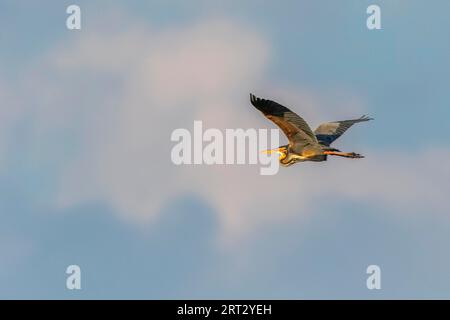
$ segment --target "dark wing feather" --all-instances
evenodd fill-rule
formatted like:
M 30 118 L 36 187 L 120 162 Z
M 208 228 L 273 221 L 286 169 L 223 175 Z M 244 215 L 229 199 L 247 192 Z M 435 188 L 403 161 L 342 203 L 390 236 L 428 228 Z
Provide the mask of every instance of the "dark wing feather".
M 288 138 L 291 143 L 297 143 L 301 142 L 305 144 L 317 143 L 316 137 L 304 119 L 299 116 L 287 108 L 273 101 L 259 98 L 250 93 L 250 100 L 253 106 L 254 106 L 259 110 L 269 119 L 275 123 L 284 133 Z
M 368 121 L 373 119 L 368 117 L 364 115 L 360 118 L 351 120 L 337 121 L 321 124 L 314 132 L 320 144 L 327 146 L 330 146 L 332 142 L 339 138 L 343 133 L 356 123 Z

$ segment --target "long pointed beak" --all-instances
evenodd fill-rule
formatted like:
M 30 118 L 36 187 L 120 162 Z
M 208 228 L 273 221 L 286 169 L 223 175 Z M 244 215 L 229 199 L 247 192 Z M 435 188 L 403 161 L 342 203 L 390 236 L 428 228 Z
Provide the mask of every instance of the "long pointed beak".
M 270 154 L 274 153 L 278 153 L 279 155 L 283 155 L 284 153 L 279 150 L 281 149 L 274 149 L 270 150 L 265 150 L 261 151 L 261 153 Z

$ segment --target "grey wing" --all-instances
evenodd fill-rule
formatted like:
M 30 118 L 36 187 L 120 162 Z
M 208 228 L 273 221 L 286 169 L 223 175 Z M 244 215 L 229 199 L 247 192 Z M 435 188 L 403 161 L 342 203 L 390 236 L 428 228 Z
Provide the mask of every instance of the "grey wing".
M 320 144 L 327 146 L 329 146 L 337 139 L 347 130 L 356 123 L 368 121 L 373 119 L 365 115 L 360 118 L 351 120 L 336 121 L 322 124 L 314 131 L 314 132 Z
M 304 119 L 299 116 L 287 108 L 273 101 L 259 98 L 250 93 L 250 100 L 253 106 L 254 106 L 259 110 L 269 119 L 275 123 L 285 134 L 288 138 L 291 145 L 300 145 L 317 144 L 318 142 L 314 134 L 309 126 Z

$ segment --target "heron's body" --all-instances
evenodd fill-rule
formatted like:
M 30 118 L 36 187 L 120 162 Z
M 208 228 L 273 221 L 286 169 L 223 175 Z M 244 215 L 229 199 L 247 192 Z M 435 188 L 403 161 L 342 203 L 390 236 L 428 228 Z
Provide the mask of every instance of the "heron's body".
M 363 158 L 363 156 L 353 152 L 342 152 L 337 149 L 330 147 L 331 143 L 341 136 L 344 132 L 354 124 L 360 122 L 372 120 L 371 118 L 364 116 L 358 119 L 331 122 L 322 124 L 313 132 L 303 118 L 302 118 L 287 108 L 273 101 L 259 98 L 250 93 L 251 103 L 269 119 L 273 121 L 284 132 L 288 139 L 289 143 L 276 149 L 266 151 L 270 153 L 276 152 L 280 155 L 279 160 L 282 165 L 289 166 L 297 162 L 310 161 L 318 162 L 327 160 L 327 156 L 332 155 L 350 158 Z

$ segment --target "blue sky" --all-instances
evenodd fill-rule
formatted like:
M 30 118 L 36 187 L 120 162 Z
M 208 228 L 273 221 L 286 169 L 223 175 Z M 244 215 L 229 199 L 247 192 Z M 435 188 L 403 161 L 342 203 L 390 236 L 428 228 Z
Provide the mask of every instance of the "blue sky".
M 0 62 L 0 298 L 121 298 L 125 299 L 190 298 L 450 298 L 450 257 L 446 245 L 450 240 L 449 204 L 447 197 L 450 186 L 449 146 L 450 119 L 449 3 L 445 1 L 286 1 L 263 5 L 260 1 L 231 1 L 221 4 L 205 1 L 85 1 L 76 2 L 82 9 L 82 31 L 68 31 L 65 27 L 67 1 L 42 1 L 35 3 L 2 0 L 0 6 Z M 208 127 L 229 128 L 240 127 L 273 128 L 272 124 L 251 108 L 247 100 L 249 91 L 284 103 L 313 123 L 370 115 L 376 120 L 350 129 L 335 145 L 341 149 L 363 153 L 367 158 L 357 162 L 337 158 L 324 163 L 300 164 L 281 170 L 276 177 L 260 177 L 254 167 L 177 167 L 170 163 L 170 133 L 177 128 L 191 128 L 194 120 L 203 120 Z M 69 291 L 65 287 L 67 265 L 79 264 L 82 271 L 82 291 Z M 383 30 L 369 31 L 366 27 L 366 6 L 374 3 L 381 7 Z M 371 291 L 366 288 L 366 266 L 377 263 L 382 269 L 382 289 Z

